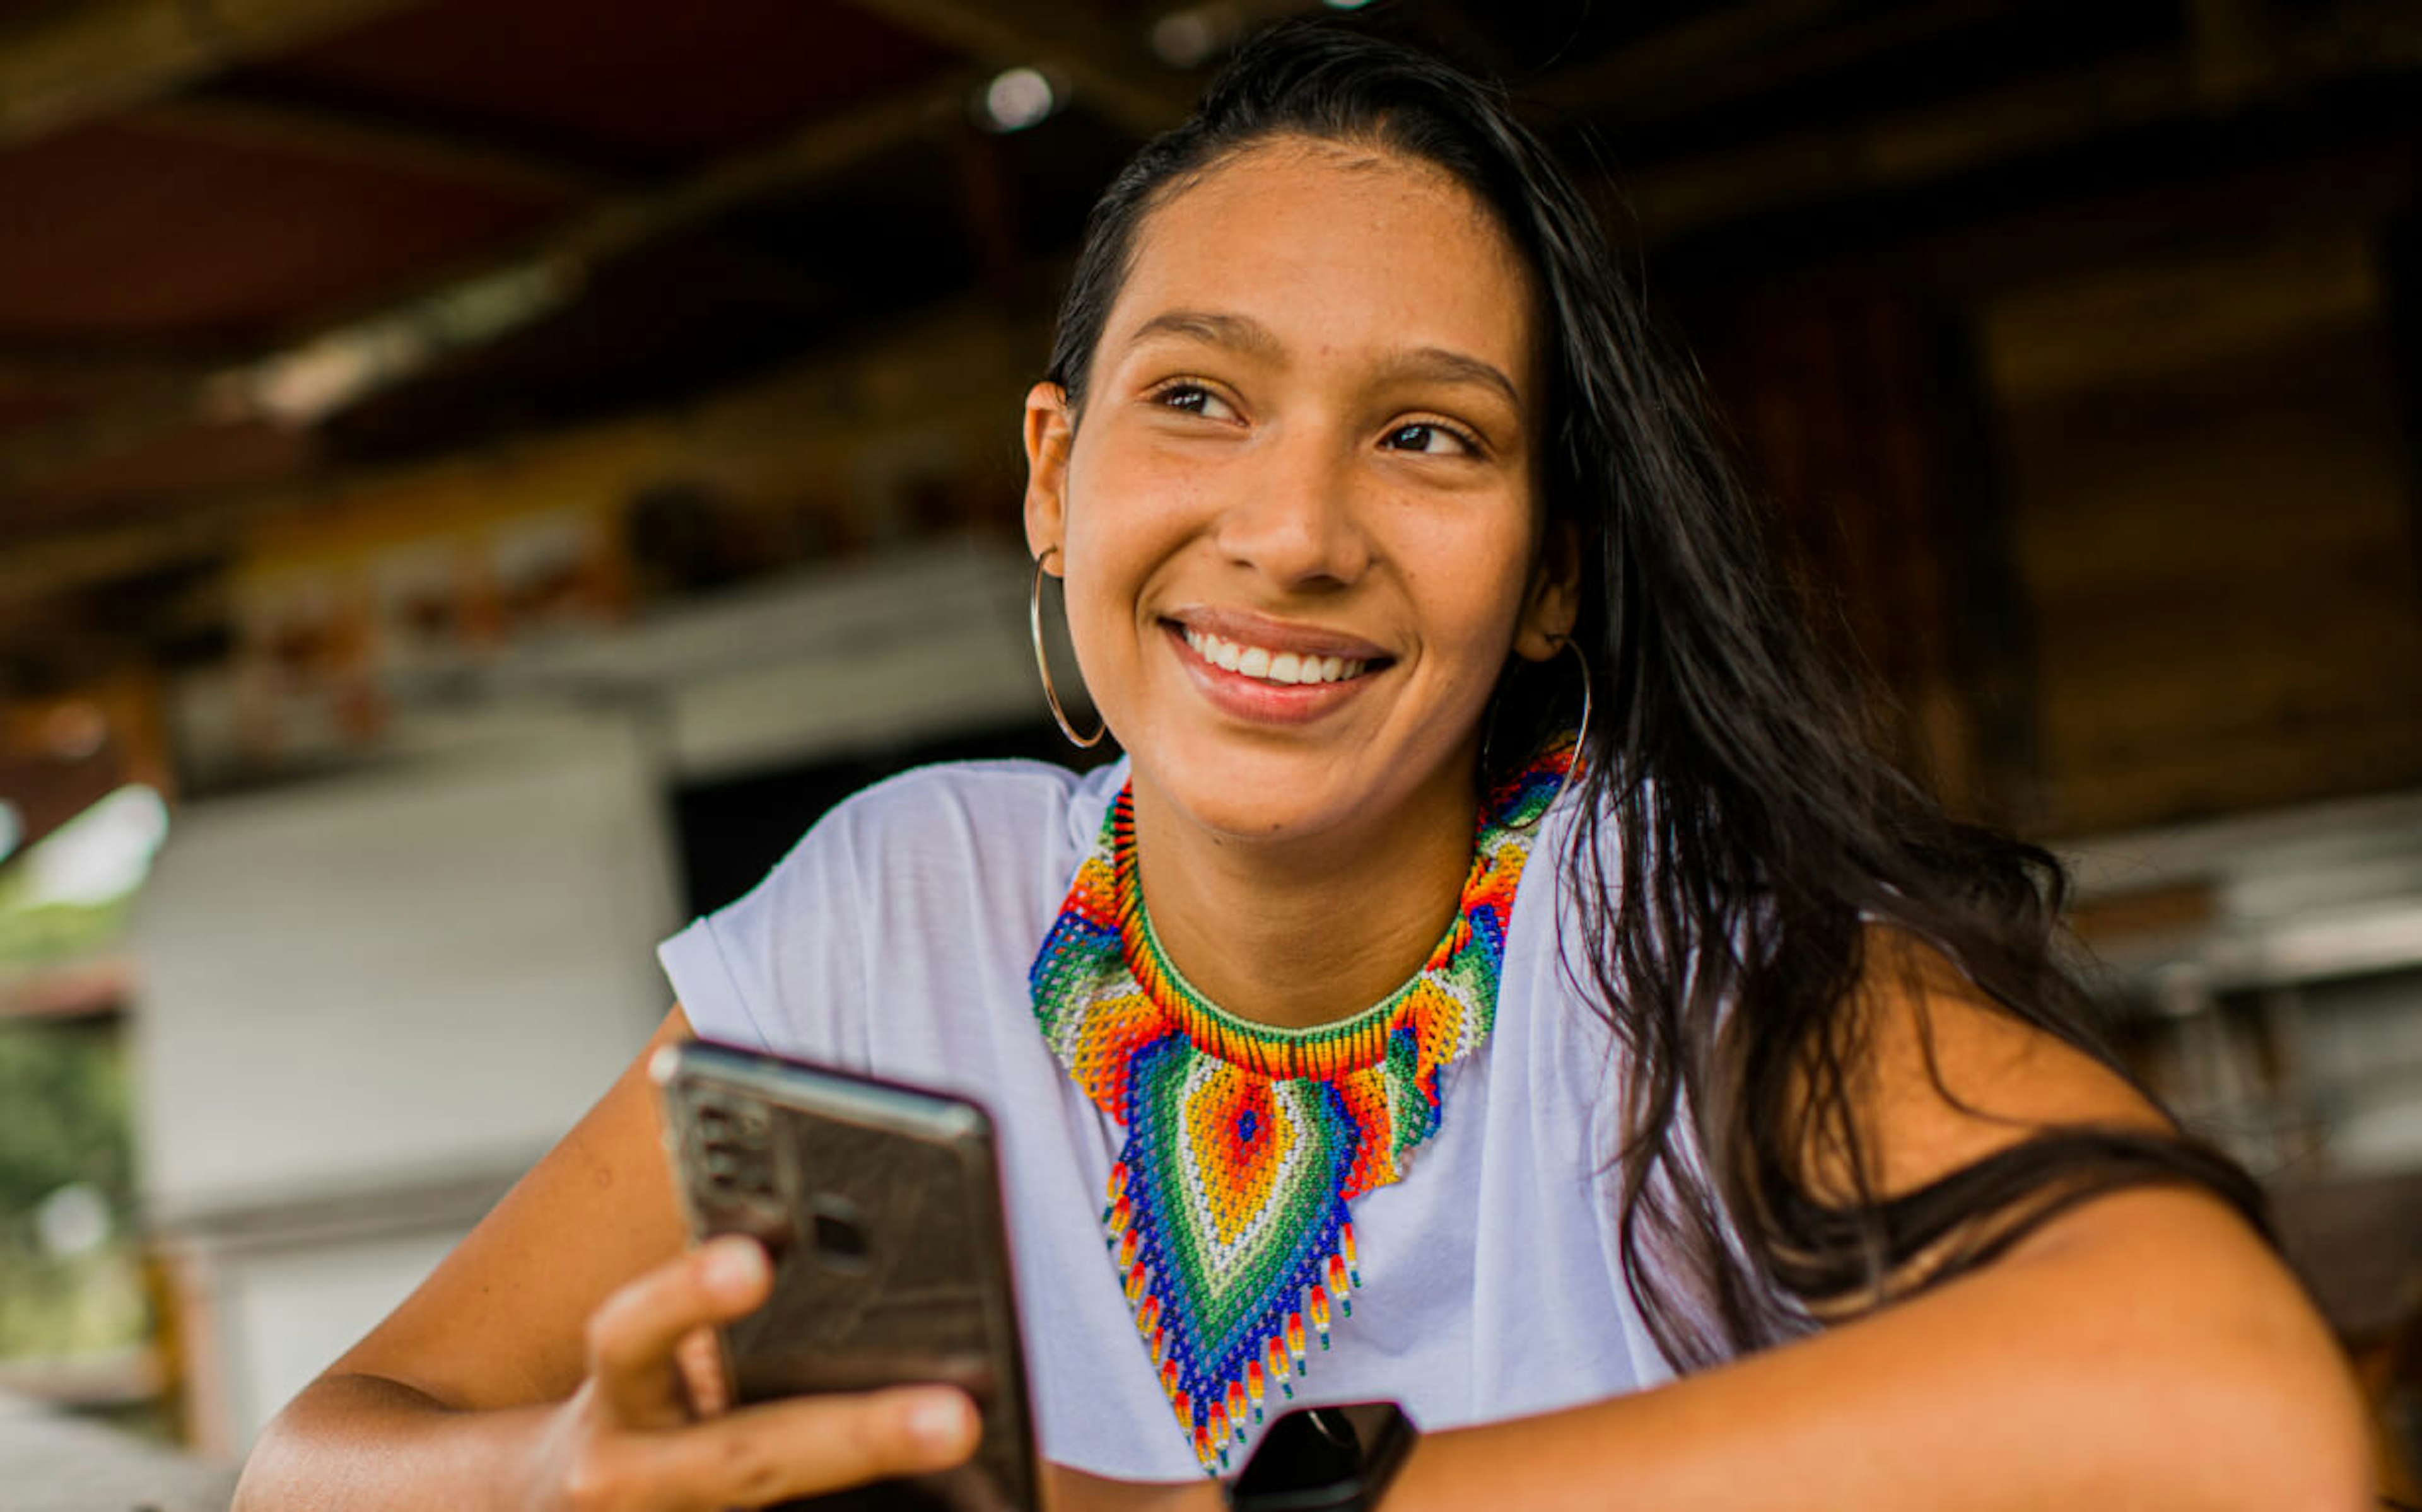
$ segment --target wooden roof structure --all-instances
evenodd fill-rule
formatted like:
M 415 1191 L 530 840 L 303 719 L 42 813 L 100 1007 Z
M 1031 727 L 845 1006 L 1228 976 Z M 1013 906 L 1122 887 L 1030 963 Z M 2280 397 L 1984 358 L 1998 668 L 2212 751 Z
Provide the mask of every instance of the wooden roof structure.
M 971 300 L 1030 320 L 1046 308 L 1093 195 L 1140 137 L 1178 118 L 1225 45 L 1249 29 L 1325 8 L 1298 0 L 694 0 L 677 7 L 571 0 L 0 0 L 0 689 L 39 689 L 193 630 L 179 593 L 214 567 L 248 521 L 305 508 L 331 478 L 701 396 L 804 355 L 873 342 L 919 312 Z M 1535 101 L 1544 127 L 1620 167 L 1625 236 L 1774 252 L 1789 226 L 1969 193 L 2021 173 L 2091 177 L 2137 154 L 2227 144 L 2256 117 L 2280 132 L 2413 138 L 2422 120 L 2422 6 L 2392 0 L 2293 7 L 2257 0 L 1564 0 L 1493 6 L 1392 0 L 1356 18 L 1437 45 Z M 1030 131 L 986 132 L 978 101 L 1003 69 L 1038 69 L 1066 104 Z

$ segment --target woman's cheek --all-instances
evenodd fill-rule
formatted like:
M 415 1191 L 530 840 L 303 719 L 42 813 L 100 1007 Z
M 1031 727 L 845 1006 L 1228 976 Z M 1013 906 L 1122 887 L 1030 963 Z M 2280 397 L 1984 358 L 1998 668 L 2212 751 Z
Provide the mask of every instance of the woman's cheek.
M 1409 585 L 1414 595 L 1430 602 L 1435 633 L 1451 644 L 1458 661 L 1495 662 L 1510 647 L 1528 582 L 1527 567 L 1498 534 L 1476 534 L 1435 539 L 1425 544 L 1425 570 Z
M 1107 594 L 1088 576 L 1078 581 L 1073 573 L 1067 587 L 1068 633 L 1088 696 L 1097 709 L 1109 712 L 1116 703 L 1115 693 L 1123 680 L 1117 660 L 1115 637 L 1109 631 L 1115 627 Z

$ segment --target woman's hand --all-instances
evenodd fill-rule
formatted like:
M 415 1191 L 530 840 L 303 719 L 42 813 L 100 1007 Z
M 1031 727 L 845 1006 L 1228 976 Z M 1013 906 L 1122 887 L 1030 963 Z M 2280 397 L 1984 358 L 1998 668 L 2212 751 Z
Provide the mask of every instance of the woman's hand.
M 698 1368 L 708 1329 L 744 1316 L 765 1302 L 772 1270 L 763 1247 L 746 1238 L 717 1239 L 612 1292 L 589 1320 L 586 1378 L 537 1437 L 522 1504 L 565 1512 L 608 1512 L 612 1509 L 684 1512 L 759 1506 L 890 1477 L 939 1471 L 967 1458 L 979 1441 L 979 1415 L 965 1394 L 940 1386 L 792 1399 L 721 1411 L 719 1382 Z
M 607 1094 L 391 1315 L 289 1404 L 254 1446 L 236 1497 L 237 1512 L 593 1512 L 627 1508 L 664 1512 L 758 1506 L 887 1477 L 937 1471 L 967 1459 L 980 1435 L 976 1411 L 966 1395 L 943 1386 L 787 1400 L 723 1411 L 710 1331 L 763 1304 L 773 1280 L 763 1248 L 745 1239 L 720 1239 L 690 1251 L 646 1064 L 660 1047 L 690 1037 L 685 1017 L 677 1006 Z

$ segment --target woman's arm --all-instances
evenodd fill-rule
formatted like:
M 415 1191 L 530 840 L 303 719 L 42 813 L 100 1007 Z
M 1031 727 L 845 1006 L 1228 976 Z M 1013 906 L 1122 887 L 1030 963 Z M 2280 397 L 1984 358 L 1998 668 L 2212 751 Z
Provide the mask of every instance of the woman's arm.
M 1559 1414 L 1434 1436 L 1421 1444 L 1390 1504 L 1392 1512 L 1464 1507 L 1769 1509 L 1876 1512 L 2107 1507 L 2351 1512 L 2368 1507 L 2369 1468 L 2358 1406 L 2328 1340 L 2288 1280 L 2231 1212 L 2198 1193 L 2147 1192 L 2102 1197 L 2049 1226 L 1999 1263 L 1885 1312 L 1665 1388 Z
M 2338 1352 L 2293 1278 L 2233 1210 L 2201 1192 L 2147 1189 L 2101 1196 L 2048 1224 L 1988 1267 L 1825 1333 L 1649 1392 L 1557 1414 L 1436 1435 L 1421 1443 L 1388 1504 L 1392 1512 L 1474 1507 L 1767 1509 L 1860 1512 L 2126 1507 L 2353 1512 L 2373 1504 L 2363 1409 Z M 1872 1074 L 1864 1093 L 1886 1192 L 1905 1192 L 2048 1125 L 2083 1122 L 2166 1128 L 2154 1109 L 2091 1058 L 1984 1006 L 1938 961 L 1912 991 L 1887 950 L 1876 981 Z M 1927 1074 L 1929 1028 L 1932 1060 L 1959 1106 Z
M 248 1461 L 236 1501 L 237 1511 L 415 1507 L 474 1509 L 753 1506 L 886 1475 L 944 1467 L 972 1451 L 977 1423 L 960 1394 L 929 1388 L 771 1404 L 693 1423 L 676 1359 L 707 1327 L 754 1309 L 771 1283 L 762 1249 L 726 1240 L 688 1253 L 644 1067 L 655 1047 L 690 1034 L 677 1006 L 641 1054 L 574 1130 L 531 1171 L 398 1310 L 299 1395 L 266 1430 Z

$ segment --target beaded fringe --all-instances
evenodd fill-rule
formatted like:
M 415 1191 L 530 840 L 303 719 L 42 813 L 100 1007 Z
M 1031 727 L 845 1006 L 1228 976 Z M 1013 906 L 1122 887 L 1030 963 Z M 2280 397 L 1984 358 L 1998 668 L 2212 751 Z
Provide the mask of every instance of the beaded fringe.
M 1331 1348 L 1332 1318 L 1349 1318 L 1361 1281 L 1348 1199 L 1402 1178 L 1412 1151 L 1437 1130 L 1443 1113 L 1439 1072 L 1484 1042 L 1492 1022 L 1508 919 L 1537 818 L 1560 787 L 1572 752 L 1566 744 L 1494 793 L 1476 827 L 1474 857 L 1458 914 L 1420 974 L 1382 1004 L 1329 1030 L 1289 1034 L 1237 1021 L 1200 997 L 1167 962 L 1148 924 L 1137 878 L 1131 791 L 1118 794 L 1030 972 L 1039 1026 L 1089 1099 L 1126 1130 L 1101 1216 L 1107 1249 L 1155 1373 L 1204 1472 L 1219 1473 L 1274 1395 L 1292 1398 L 1313 1350 Z

